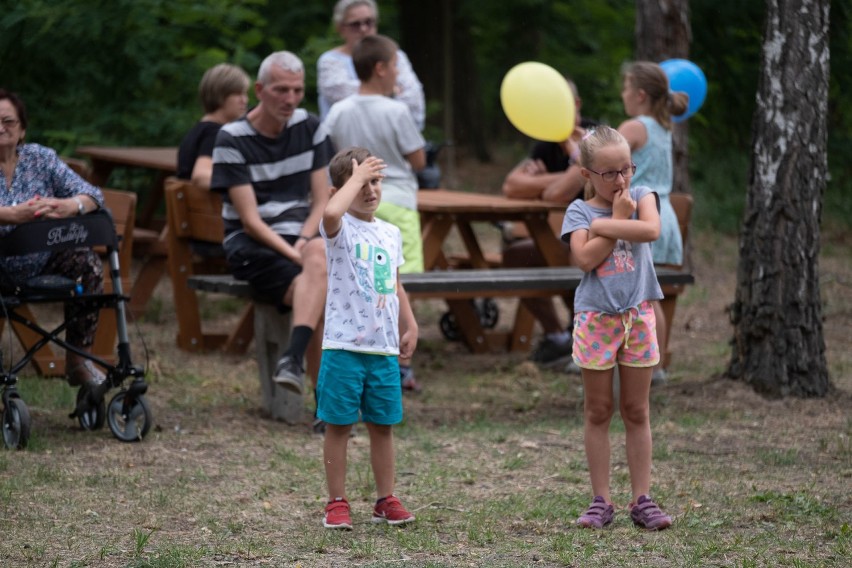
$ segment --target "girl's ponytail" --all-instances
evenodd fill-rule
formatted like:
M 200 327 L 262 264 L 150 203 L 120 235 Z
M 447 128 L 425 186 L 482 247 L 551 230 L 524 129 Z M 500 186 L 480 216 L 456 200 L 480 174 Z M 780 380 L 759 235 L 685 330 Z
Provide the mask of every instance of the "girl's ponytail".
M 666 129 L 671 129 L 672 124 L 671 115 L 680 115 L 686 112 L 689 98 L 687 93 L 680 91 L 672 93 L 669 89 L 669 80 L 662 68 L 658 64 L 648 61 L 638 61 L 627 65 L 623 68 L 622 75 L 624 79 L 629 78 L 633 87 L 644 91 L 650 100 L 652 117 Z

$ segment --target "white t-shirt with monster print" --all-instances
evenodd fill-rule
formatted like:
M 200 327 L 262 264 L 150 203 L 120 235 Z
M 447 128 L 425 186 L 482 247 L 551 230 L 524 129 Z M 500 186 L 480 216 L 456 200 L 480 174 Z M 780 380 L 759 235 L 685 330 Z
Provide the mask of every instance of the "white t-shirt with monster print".
M 321 223 L 320 232 L 325 239 L 327 259 L 328 283 L 325 312 L 325 325 L 322 348 L 391 355 L 399 355 L 399 301 L 396 292 L 398 266 L 403 264 L 401 233 L 397 227 L 378 218 L 368 223 L 346 213 L 343 217 L 340 232 L 330 239 Z

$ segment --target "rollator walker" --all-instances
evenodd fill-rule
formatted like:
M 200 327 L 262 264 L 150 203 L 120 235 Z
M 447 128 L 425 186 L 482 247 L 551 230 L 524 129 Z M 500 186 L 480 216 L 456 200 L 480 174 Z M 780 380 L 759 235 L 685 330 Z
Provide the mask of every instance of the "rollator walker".
M 0 315 L 11 324 L 24 326 L 39 336 L 18 360 L 6 366 L 0 344 L 0 385 L 2 389 L 2 434 L 5 447 L 21 449 L 26 447 L 31 431 L 30 413 L 17 388 L 17 375 L 43 346 L 53 343 L 89 360 L 104 370 L 108 387 L 107 394 L 94 401 L 85 385 L 79 389 L 75 408 L 69 417 L 77 419 L 84 430 L 98 430 L 107 422 L 114 436 L 124 442 L 139 441 L 146 435 L 152 424 L 151 412 L 144 395 L 147 390 L 143 368 L 132 362 L 126 319 L 128 297 L 123 293 L 119 267 L 119 241 L 111 215 L 105 208 L 83 216 L 63 219 L 48 219 L 21 224 L 0 240 L 0 257 L 15 256 L 47 251 L 52 252 L 70 248 L 106 247 L 109 277 L 112 284 L 112 293 L 91 294 L 81 288 L 75 280 L 57 275 L 37 276 L 12 288 L 0 289 Z M 46 329 L 17 311 L 20 306 L 46 303 L 76 304 L 73 319 L 104 308 L 115 309 L 118 342 L 116 364 L 69 344 L 61 336 L 68 325 L 68 319 L 52 329 Z M 105 400 L 111 388 L 120 388 L 107 405 Z M 133 378 L 128 387 L 123 385 L 126 378 Z

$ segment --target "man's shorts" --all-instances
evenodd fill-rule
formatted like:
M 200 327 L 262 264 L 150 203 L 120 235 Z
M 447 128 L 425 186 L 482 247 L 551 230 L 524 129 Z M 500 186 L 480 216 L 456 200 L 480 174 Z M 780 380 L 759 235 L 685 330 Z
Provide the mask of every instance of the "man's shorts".
M 637 307 L 620 314 L 611 314 L 589 311 L 576 313 L 574 317 L 573 342 L 573 360 L 581 368 L 597 370 L 612 369 L 617 364 L 634 367 L 650 367 L 659 363 L 660 357 L 656 334 L 656 320 L 651 302 L 645 301 Z
M 424 271 L 424 263 L 420 221 L 420 217 L 418 211 L 405 208 L 382 201 L 376 212 L 376 217 L 394 225 L 400 229 L 403 243 L 403 254 L 405 262 L 399 269 L 399 273 L 418 273 Z
M 360 418 L 365 422 L 381 425 L 392 425 L 401 422 L 403 413 L 399 366 L 397 356 L 355 352 L 336 349 L 323 350 L 317 388 L 317 418 L 327 423 L 335 425 L 347 425 L 356 423 Z
M 283 298 L 293 281 L 302 271 L 302 267 L 283 255 L 259 243 L 242 232 L 227 240 L 224 245 L 229 270 L 236 279 L 248 281 L 251 286 L 253 299 L 262 303 L 274 304 L 281 311 L 288 311 L 290 307 L 283 305 Z M 299 237 L 293 236 L 282 236 L 292 246 Z

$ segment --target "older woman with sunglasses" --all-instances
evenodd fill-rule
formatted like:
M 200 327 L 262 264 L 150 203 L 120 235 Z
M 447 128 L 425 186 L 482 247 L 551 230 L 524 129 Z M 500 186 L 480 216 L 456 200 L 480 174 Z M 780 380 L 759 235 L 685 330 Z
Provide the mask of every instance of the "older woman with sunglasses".
M 360 84 L 356 74 L 352 60 L 352 49 L 364 37 L 377 34 L 378 10 L 376 3 L 372 0 L 338 0 L 333 12 L 333 23 L 345 43 L 322 54 L 317 63 L 320 119 L 324 119 L 333 104 L 357 92 Z M 397 50 L 398 74 L 394 96 L 408 106 L 419 129 L 423 130 L 425 118 L 425 100 L 422 85 L 414 72 L 409 60 L 403 50 Z
M 28 123 L 26 109 L 21 97 L 0 87 L 0 237 L 12 231 L 16 225 L 43 218 L 65 218 L 87 213 L 103 206 L 103 196 L 101 191 L 84 180 L 70 169 L 52 149 L 37 144 L 24 142 Z M 78 280 L 87 292 L 98 294 L 103 291 L 103 267 L 99 256 L 90 249 L 81 248 L 0 258 L 0 284 L 5 288 L 23 284 L 32 277 L 43 275 L 59 275 Z M 103 374 L 88 360 L 68 350 L 66 365 L 69 384 L 88 387 L 91 398 L 95 401 L 101 400 L 109 386 Z M 97 324 L 97 310 L 82 317 L 72 317 L 71 307 L 66 304 L 66 341 L 86 352 L 92 347 Z

